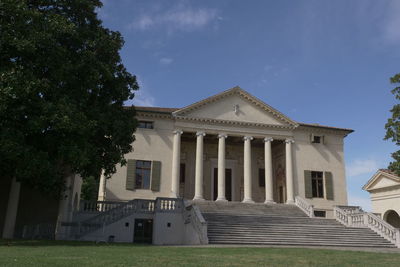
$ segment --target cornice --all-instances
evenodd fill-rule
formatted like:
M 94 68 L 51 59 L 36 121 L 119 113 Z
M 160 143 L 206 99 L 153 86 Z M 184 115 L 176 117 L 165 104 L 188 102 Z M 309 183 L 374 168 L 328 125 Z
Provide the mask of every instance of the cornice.
M 225 120 L 209 118 L 183 117 L 185 116 L 175 116 L 176 121 L 183 121 L 198 122 L 214 124 L 232 125 L 246 127 L 253 127 L 266 128 L 281 129 L 292 130 L 296 127 L 293 126 L 287 125 L 281 125 L 267 124 L 259 123 L 247 122 L 239 121 Z

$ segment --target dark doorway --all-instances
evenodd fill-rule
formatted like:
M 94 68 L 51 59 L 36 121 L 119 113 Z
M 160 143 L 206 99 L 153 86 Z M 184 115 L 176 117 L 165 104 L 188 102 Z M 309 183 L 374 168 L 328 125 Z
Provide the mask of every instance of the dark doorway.
M 232 201 L 232 169 L 225 169 L 225 196 L 228 201 Z M 216 200 L 218 195 L 218 168 L 214 168 L 214 193 L 213 200 Z
M 283 188 L 283 186 L 279 186 L 279 201 L 277 202 L 281 203 L 284 203 Z
M 152 243 L 153 225 L 153 220 L 151 219 L 135 219 L 134 230 L 134 243 L 145 243 L 150 244 Z

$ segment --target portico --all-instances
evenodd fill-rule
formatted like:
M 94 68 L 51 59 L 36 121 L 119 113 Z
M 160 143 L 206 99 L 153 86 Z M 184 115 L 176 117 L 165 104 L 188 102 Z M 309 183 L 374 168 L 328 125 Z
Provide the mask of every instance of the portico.
M 194 176 L 194 189 L 189 187 L 189 191 L 194 191 L 193 200 L 203 200 L 228 201 L 226 194 L 227 190 L 227 180 L 232 188 L 228 188 L 228 192 L 230 192 L 230 200 L 237 201 L 241 201 L 245 203 L 254 203 L 253 187 L 257 187 L 259 182 L 260 177 L 256 177 L 254 169 L 263 171 L 265 188 L 264 195 L 262 202 L 267 203 L 274 203 L 285 197 L 288 204 L 294 203 L 292 160 L 292 147 L 293 139 L 288 137 L 275 137 L 275 142 L 276 150 L 285 148 L 280 154 L 285 154 L 283 162 L 285 173 L 284 181 L 286 191 L 283 196 L 274 198 L 274 187 L 277 183 L 276 178 L 274 182 L 274 174 L 277 170 L 274 171 L 272 145 L 274 138 L 270 136 L 265 136 L 236 133 L 231 131 L 229 135 L 225 132 L 205 131 L 196 131 L 192 129 L 177 129 L 173 131 L 174 135 L 172 162 L 173 167 L 171 176 L 173 177 L 171 192 L 173 197 L 179 197 L 190 198 L 191 194 L 179 192 L 180 172 L 180 163 L 190 164 L 190 161 L 181 160 L 181 154 L 183 153 L 185 158 L 191 158 L 187 153 L 193 152 L 195 159 L 194 171 L 188 171 L 188 177 Z M 206 183 L 205 181 L 204 174 L 210 174 Z M 236 163 L 227 167 L 227 161 Z M 195 152 L 189 148 L 194 146 L 195 142 Z M 238 190 L 234 187 L 239 187 L 239 194 L 235 194 Z M 215 173 L 214 171 L 215 161 L 217 164 Z M 205 191 L 211 192 L 205 196 Z M 228 149 L 229 159 L 226 155 Z M 228 181 L 226 174 L 230 175 Z M 275 192 L 276 197 L 280 192 Z M 190 179 L 184 180 L 190 183 Z M 213 187 L 217 184 L 217 190 Z M 180 149 L 184 147 L 184 152 Z M 208 164 L 204 164 L 206 160 Z

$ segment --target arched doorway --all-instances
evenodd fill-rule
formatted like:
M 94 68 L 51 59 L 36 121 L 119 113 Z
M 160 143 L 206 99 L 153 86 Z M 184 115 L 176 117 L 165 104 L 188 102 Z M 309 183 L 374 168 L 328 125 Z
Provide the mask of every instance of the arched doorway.
M 392 210 L 388 210 L 384 215 L 384 220 L 393 226 L 397 228 L 400 228 L 400 217 L 398 213 L 396 211 Z

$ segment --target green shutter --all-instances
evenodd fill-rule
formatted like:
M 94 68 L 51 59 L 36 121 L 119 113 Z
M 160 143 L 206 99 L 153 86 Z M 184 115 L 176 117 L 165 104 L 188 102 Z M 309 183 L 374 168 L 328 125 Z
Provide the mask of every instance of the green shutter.
M 326 194 L 326 198 L 329 200 L 333 200 L 334 198 L 333 181 L 332 173 L 330 172 L 325 172 L 325 180 Z
M 160 187 L 161 169 L 161 162 L 159 161 L 154 161 L 152 162 L 151 173 L 151 190 L 154 191 L 160 191 Z
M 312 198 L 312 184 L 311 171 L 306 170 L 304 171 L 304 175 L 305 193 L 305 197 L 308 198 Z
M 135 188 L 136 169 L 136 160 L 128 159 L 127 164 L 127 169 L 126 186 L 126 190 L 134 190 Z

